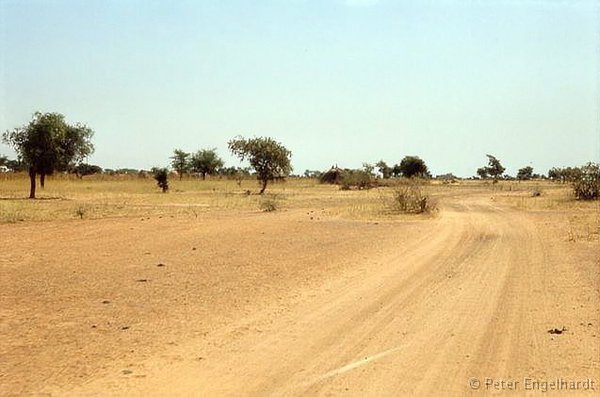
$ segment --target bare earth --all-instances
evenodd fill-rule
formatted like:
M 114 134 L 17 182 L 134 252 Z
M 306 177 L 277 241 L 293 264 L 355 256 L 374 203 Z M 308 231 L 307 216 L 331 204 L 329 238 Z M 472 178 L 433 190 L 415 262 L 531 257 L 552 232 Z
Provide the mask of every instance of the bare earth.
M 350 221 L 326 216 L 318 210 L 294 210 L 271 213 L 223 213 L 202 215 L 197 219 L 174 218 L 86 220 L 0 225 L 0 316 L 0 394 L 9 395 L 443 395 L 481 394 L 495 390 L 485 379 L 518 381 L 516 393 L 526 393 L 524 377 L 540 381 L 594 379 L 596 394 L 600 388 L 600 248 L 597 241 L 568 241 L 566 214 L 516 210 L 492 200 L 488 194 L 446 199 L 437 218 L 397 222 Z M 563 334 L 550 334 L 547 330 L 564 328 Z M 568 395 L 595 394 L 580 390 Z

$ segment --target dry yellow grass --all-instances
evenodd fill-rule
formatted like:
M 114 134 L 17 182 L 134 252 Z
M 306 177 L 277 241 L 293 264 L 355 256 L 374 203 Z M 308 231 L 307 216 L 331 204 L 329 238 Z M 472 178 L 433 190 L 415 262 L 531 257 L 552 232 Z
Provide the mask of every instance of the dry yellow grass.
M 394 186 L 390 184 L 375 189 L 342 191 L 336 186 L 320 184 L 314 179 L 292 178 L 284 182 L 270 184 L 264 197 L 257 195 L 258 185 L 256 180 L 248 179 L 239 183 L 235 180 L 219 179 L 200 180 L 196 179 L 170 180 L 170 191 L 165 194 L 160 191 L 151 177 L 143 178 L 136 176 L 92 176 L 79 179 L 72 176 L 59 175 L 48 178 L 45 189 L 38 189 L 38 200 L 27 200 L 28 178 L 24 175 L 2 174 L 0 178 L 0 223 L 78 219 L 96 219 L 114 217 L 144 217 L 153 216 L 196 217 L 203 213 L 217 211 L 261 212 L 265 201 L 276 203 L 277 210 L 309 209 L 318 210 L 325 215 L 360 220 L 382 220 L 415 219 L 414 215 L 395 214 L 390 209 Z M 447 185 L 434 180 L 423 187 L 432 200 L 443 204 L 444 198 L 469 194 L 481 194 L 523 210 L 569 212 L 573 238 L 597 238 L 600 227 L 600 202 L 584 202 L 575 200 L 568 185 L 546 182 L 501 182 L 496 184 L 478 181 L 464 181 Z M 418 216 L 422 218 L 432 217 L 436 213 Z M 540 192 L 541 196 L 534 196 L 532 192 Z

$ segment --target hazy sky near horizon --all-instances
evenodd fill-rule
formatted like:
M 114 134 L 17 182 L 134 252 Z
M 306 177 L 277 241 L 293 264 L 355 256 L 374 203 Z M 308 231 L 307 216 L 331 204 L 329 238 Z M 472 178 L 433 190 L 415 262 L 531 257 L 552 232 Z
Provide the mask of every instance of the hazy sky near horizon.
M 600 161 L 600 1 L 394 1 L 390 0 L 152 1 L 147 0 L 67 1 L 0 0 L 0 132 L 28 123 L 34 111 L 64 113 L 68 121 L 86 123 L 95 130 L 96 152 L 88 161 L 109 168 L 166 166 L 175 147 L 189 151 L 215 147 L 230 166 L 239 164 L 227 153 L 227 141 L 236 136 L 272 136 L 293 151 L 292 161 L 296 174 L 308 169 L 324 170 L 334 164 L 344 167 L 360 167 L 363 162 L 399 162 L 404 155 L 420 155 L 435 175 L 448 172 L 469 177 L 486 162 L 485 153 L 495 154 L 512 174 L 527 164 L 543 174 L 552 166 L 580 165 L 588 161 Z M 0 154 L 15 155 L 8 147 L 0 143 Z

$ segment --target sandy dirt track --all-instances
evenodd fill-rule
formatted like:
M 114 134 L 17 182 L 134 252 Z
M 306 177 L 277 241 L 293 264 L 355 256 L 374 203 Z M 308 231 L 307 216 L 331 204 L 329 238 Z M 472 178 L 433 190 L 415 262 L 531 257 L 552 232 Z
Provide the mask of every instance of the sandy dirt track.
M 475 195 L 446 201 L 436 219 L 405 222 L 352 222 L 299 211 L 239 216 L 217 215 L 194 221 L 173 219 L 121 220 L 48 224 L 45 230 L 60 238 L 45 240 L 34 225 L 11 226 L 12 249 L 2 259 L 2 394 L 107 395 L 463 395 L 491 391 L 484 379 L 518 380 L 517 394 L 525 393 L 524 377 L 539 380 L 593 380 L 600 391 L 600 250 L 596 242 L 567 242 L 560 216 L 539 212 L 522 212 L 499 204 L 486 195 Z M 548 334 L 547 330 L 567 328 L 561 335 Z

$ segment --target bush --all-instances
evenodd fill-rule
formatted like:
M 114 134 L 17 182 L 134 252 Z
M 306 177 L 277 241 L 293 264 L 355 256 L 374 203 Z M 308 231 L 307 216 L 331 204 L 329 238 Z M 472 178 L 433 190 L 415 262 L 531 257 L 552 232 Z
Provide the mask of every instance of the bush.
M 436 208 L 435 203 L 433 203 L 429 196 L 425 193 L 423 188 L 420 183 L 411 181 L 411 182 L 397 186 L 393 193 L 393 198 L 390 207 L 393 212 L 408 213 L 412 213 L 416 214 L 433 212 Z
M 319 182 L 324 183 L 340 185 L 340 190 L 349 190 L 356 189 L 360 190 L 365 189 L 369 189 L 377 186 L 377 182 L 373 175 L 367 171 L 356 169 L 341 169 L 333 166 L 331 169 L 321 175 Z
M 169 188 L 168 183 L 168 170 L 165 168 L 153 168 L 152 171 L 154 178 L 157 182 L 157 185 L 162 189 L 163 193 L 167 192 Z
M 369 189 L 376 186 L 376 182 L 370 173 L 363 170 L 344 170 L 346 171 L 342 174 L 342 178 L 340 184 L 340 188 L 344 190 L 359 189 L 357 190 Z
M 259 208 L 264 212 L 271 212 L 276 211 L 279 207 L 279 203 L 276 196 L 272 196 L 270 197 L 264 197 L 260 200 L 259 204 Z
M 600 164 L 596 164 L 591 162 L 579 168 L 581 172 L 579 174 L 572 182 L 572 184 L 576 198 L 584 200 L 594 200 L 600 198 Z

